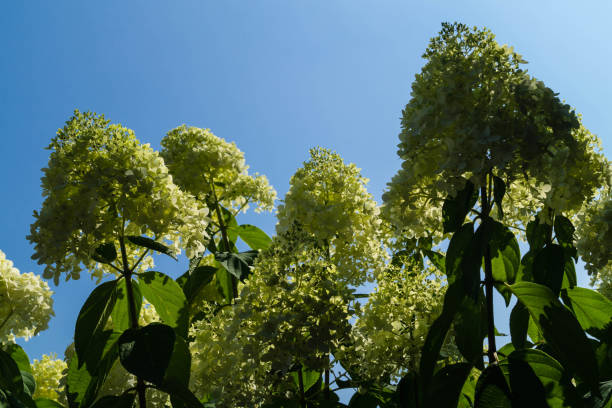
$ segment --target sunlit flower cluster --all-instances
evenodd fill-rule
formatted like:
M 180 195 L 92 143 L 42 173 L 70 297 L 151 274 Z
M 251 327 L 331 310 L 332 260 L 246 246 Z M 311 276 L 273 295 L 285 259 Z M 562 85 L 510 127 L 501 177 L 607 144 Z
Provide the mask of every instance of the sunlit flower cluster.
M 6 257 L 4 253 L 0 250 L 0 343 L 7 342 L 14 342 L 17 337 L 27 340 L 41 331 L 47 329 L 50 318 L 54 315 L 52 293 L 47 283 L 33 273 L 20 273 Z
M 336 353 L 344 365 L 350 366 L 352 371 L 362 379 L 371 381 L 394 382 L 409 369 L 414 370 L 418 368 L 420 352 L 431 324 L 440 312 L 446 287 L 435 269 L 429 266 L 424 269 L 419 265 L 409 262 L 405 268 L 400 268 L 390 265 L 388 270 L 378 278 L 377 285 L 362 309 L 351 333 L 352 341 Z
M 586 269 L 592 276 L 594 282 L 600 282 L 602 291 L 607 292 L 612 296 L 612 291 L 610 291 L 612 278 L 612 195 L 609 189 L 603 193 L 594 201 L 585 205 L 583 210 L 577 215 L 576 230 L 576 246 L 580 257 L 584 260 Z
M 384 197 L 383 213 L 390 222 L 410 236 L 431 236 L 438 241 L 442 238 L 440 208 L 444 199 L 462 189 L 467 178 L 478 187 L 485 184 L 485 176 L 491 172 L 521 191 L 507 188 L 509 201 L 524 203 L 523 198 L 528 198 L 529 207 L 507 205 L 507 223 L 517 226 L 531 219 L 539 208 L 546 207 L 568 214 L 577 211 L 584 201 L 591 198 L 607 177 L 608 162 L 600 152 L 598 139 L 582 126 L 580 119 L 569 106 L 561 102 L 553 91 L 521 69 L 522 58 L 509 47 L 499 45 L 490 31 L 467 28 L 460 24 L 445 24 L 440 35 L 432 40 L 424 56 L 427 62 L 413 83 L 411 99 L 404 109 L 398 154 L 403 160 L 402 167 L 389 184 Z
M 209 129 L 202 129 L 183 125 L 170 131 L 161 142 L 163 148 L 161 153 L 176 183 L 183 189 L 198 198 L 207 201 L 214 200 L 213 193 L 222 205 L 237 212 L 246 210 L 251 203 L 257 205 L 255 211 L 259 212 L 263 210 L 269 211 L 273 209 L 276 196 L 275 190 L 270 186 L 266 177 L 258 175 L 252 176 L 248 174 L 248 167 L 245 162 L 244 153 L 238 149 L 235 143 L 229 143 L 213 134 Z
M 52 151 L 42 179 L 44 201 L 40 212 L 36 212 L 29 239 L 36 246 L 33 258 L 46 265 L 44 275 L 58 283 L 60 275 L 65 274 L 67 279 L 80 277 L 81 263 L 96 276 L 114 272 L 108 265 L 96 263 L 91 257 L 95 249 L 103 243 L 117 243 L 126 226 L 136 235 L 146 234 L 155 238 L 172 242 L 175 249 L 184 248 L 189 256 L 203 252 L 206 241 L 207 209 L 173 183 L 172 178 L 160 155 L 147 144 L 140 144 L 131 130 L 116 124 L 111 125 L 103 116 L 75 111 L 75 114 L 57 134 L 48 148 Z M 132 248 L 131 256 L 136 257 L 139 250 Z
M 65 361 L 57 358 L 55 354 L 41 356 L 41 360 L 34 359 L 32 366 L 33 375 L 35 380 L 36 386 L 35 392 L 32 398 L 46 398 L 66 404 L 65 396 L 60 387 L 60 383 L 66 369 L 67 365 Z
M 354 164 L 345 164 L 338 154 L 324 148 L 317 148 L 310 151 L 311 158 L 291 177 L 290 188 L 278 210 L 277 234 L 282 235 L 296 228 L 316 242 L 317 246 L 329 249 L 329 261 L 338 268 L 339 279 L 354 285 L 359 285 L 372 276 L 384 262 L 386 255 L 381 246 L 381 239 L 379 209 L 372 197 L 367 191 L 365 186 L 368 180 L 361 176 L 360 171 Z

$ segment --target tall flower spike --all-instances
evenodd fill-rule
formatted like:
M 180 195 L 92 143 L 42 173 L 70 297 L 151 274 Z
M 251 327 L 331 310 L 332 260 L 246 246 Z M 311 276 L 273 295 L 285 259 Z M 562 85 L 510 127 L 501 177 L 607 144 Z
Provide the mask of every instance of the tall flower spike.
M 229 143 L 213 134 L 209 129 L 203 129 L 182 125 L 170 131 L 163 139 L 161 143 L 163 148 L 161 153 L 175 181 L 181 188 L 202 200 L 206 200 L 211 193 L 214 185 L 215 194 L 223 206 L 233 209 L 235 213 L 248 210 L 249 204 L 256 204 L 256 212 L 273 210 L 276 191 L 270 186 L 266 177 L 258 175 L 252 176 L 248 174 L 248 167 L 245 162 L 244 153 L 238 149 L 235 143 Z
M 52 294 L 47 283 L 33 273 L 20 273 L 6 257 L 4 253 L 0 250 L 0 343 L 7 342 L 14 342 L 18 336 L 27 340 L 41 331 L 47 329 L 50 318 L 54 315 Z
M 60 275 L 66 274 L 66 280 L 79 278 L 82 264 L 100 279 L 104 273 L 115 273 L 109 265 L 96 263 L 91 257 L 95 249 L 103 243 L 116 243 L 121 234 L 132 235 L 146 234 L 160 240 L 170 241 L 177 252 L 183 247 L 189 256 L 203 252 L 206 241 L 207 209 L 196 202 L 194 198 L 175 185 L 162 158 L 147 144 L 140 144 L 131 130 L 116 124 L 109 125 L 109 121 L 100 115 L 75 111 L 74 115 L 58 133 L 49 146 L 51 151 L 48 167 L 43 170 L 42 184 L 44 200 L 41 211 L 34 213 L 36 219 L 27 238 L 36 245 L 33 258 L 46 265 L 44 275 L 58 283 Z M 135 260 L 141 255 L 142 249 L 129 246 L 129 257 Z

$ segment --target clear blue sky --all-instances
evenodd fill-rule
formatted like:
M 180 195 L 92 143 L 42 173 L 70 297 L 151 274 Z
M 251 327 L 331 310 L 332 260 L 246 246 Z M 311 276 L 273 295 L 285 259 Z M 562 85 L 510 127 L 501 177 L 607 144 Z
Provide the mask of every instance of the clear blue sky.
M 215 134 L 237 143 L 245 153 L 251 169 L 267 175 L 281 196 L 287 191 L 289 178 L 307 157 L 309 148 L 318 145 L 335 149 L 348 161 L 356 163 L 371 180 L 370 190 L 379 201 L 383 188 L 401 164 L 396 156 L 401 110 L 409 99 L 411 81 L 422 65 L 421 54 L 444 20 L 489 27 L 501 43 L 510 44 L 531 63 L 526 67 L 584 115 L 584 124 L 601 138 L 609 158 L 612 150 L 610 112 L 612 88 L 609 76 L 611 63 L 612 3 L 605 1 L 466 1 L 362 0 L 120 1 L 97 2 L 75 1 L 4 1 L 0 15 L 0 135 L 1 157 L 0 164 L 0 247 L 22 272 L 43 270 L 30 257 L 33 249 L 26 239 L 34 210 L 41 207 L 40 169 L 46 165 L 49 152 L 43 149 L 75 108 L 96 111 L 135 130 L 137 137 L 157 148 L 164 133 L 180 124 L 211 128 Z M 40 358 L 42 353 L 57 352 L 60 356 L 71 339 L 78 310 L 94 285 L 85 273 L 80 281 L 63 282 L 53 288 L 56 314 L 50 329 L 24 344 L 31 358 Z M 272 234 L 275 221 L 272 215 L 242 217 L 242 221 L 257 224 Z M 184 265 L 160 260 L 159 269 L 176 276 Z M 498 322 L 505 315 L 499 306 Z

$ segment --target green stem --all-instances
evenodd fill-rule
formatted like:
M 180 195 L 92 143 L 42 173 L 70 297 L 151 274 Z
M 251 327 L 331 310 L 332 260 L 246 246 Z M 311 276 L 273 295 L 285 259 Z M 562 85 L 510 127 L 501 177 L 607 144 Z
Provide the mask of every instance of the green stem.
M 213 195 L 215 210 L 217 214 L 219 225 L 220 230 L 222 235 L 222 239 L 227 252 L 230 252 L 230 246 L 229 239 L 227 233 L 227 227 L 224 222 L 219 202 L 215 191 L 214 182 L 211 177 L 210 185 L 211 191 Z M 232 285 L 232 295 L 235 300 L 238 297 L 237 290 L 237 281 L 236 277 L 232 275 L 231 277 Z
M 492 262 L 489 243 L 487 242 L 484 249 L 485 294 L 487 310 L 487 320 L 488 356 L 489 364 L 497 363 L 498 359 L 496 351 L 495 326 L 494 321 L 493 290 Z M 490 209 L 486 186 L 481 186 L 481 211 L 483 215 L 483 222 L 489 217 Z M 491 174 L 488 174 L 489 178 L 491 178 Z
M 128 304 L 128 309 L 130 321 L 130 327 L 133 329 L 138 329 L 138 316 L 135 303 L 132 282 L 132 271 L 129 267 L 128 263 L 127 254 L 123 232 L 119 238 L 123 267 L 123 275 L 125 280 Z M 139 400 L 139 408 L 146 408 L 146 390 L 143 378 L 137 377 L 137 388 Z
M 300 396 L 300 404 L 302 408 L 306 408 L 305 396 L 303 378 L 302 369 L 301 365 L 298 370 L 298 380 Z

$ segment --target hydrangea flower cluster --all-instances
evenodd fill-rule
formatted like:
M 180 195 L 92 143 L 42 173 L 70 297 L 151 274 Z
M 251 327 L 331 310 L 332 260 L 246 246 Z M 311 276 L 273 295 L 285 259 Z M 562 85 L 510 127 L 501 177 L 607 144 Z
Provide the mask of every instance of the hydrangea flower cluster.
M 612 240 L 612 193 L 608 187 L 608 190 L 602 192 L 598 198 L 592 202 L 585 205 L 582 211 L 577 215 L 576 242 L 576 246 L 580 257 L 584 260 L 586 269 L 591 274 L 594 283 L 599 281 L 602 292 L 608 295 L 612 295 L 612 248 L 611 244 Z
M 523 185 L 514 201 L 519 204 L 524 197 L 538 205 L 534 207 L 519 206 L 515 211 L 510 205 L 505 222 L 512 225 L 524 224 L 537 212 L 536 208 L 546 207 L 568 214 L 579 209 L 584 201 L 590 199 L 607 177 L 608 162 L 598 150 L 598 139 L 582 126 L 579 118 L 569 106 L 561 102 L 553 91 L 521 69 L 522 58 L 509 47 L 499 45 L 490 31 L 469 28 L 461 24 L 444 24 L 440 35 L 432 40 L 423 57 L 428 61 L 413 81 L 411 99 L 404 109 L 398 154 L 403 160 L 402 167 L 389 184 L 383 197 L 385 218 L 414 238 L 431 235 L 430 231 L 441 231 L 441 205 L 444 199 L 462 189 L 467 178 L 477 186 L 484 185 L 486 175 L 492 171 L 509 185 Z M 443 234 L 436 232 L 432 237 L 439 241 Z M 515 191 L 510 187 L 507 192 L 511 198 Z
M 27 340 L 41 331 L 47 329 L 50 318 L 54 315 L 52 293 L 47 283 L 33 273 L 20 273 L 6 257 L 4 253 L 0 250 L 0 343 L 9 342 L 14 342 L 18 336 Z
M 367 179 L 361 176 L 360 171 L 354 164 L 345 164 L 338 154 L 327 149 L 317 148 L 309 150 L 311 157 L 290 179 L 290 188 L 278 210 L 277 234 L 282 235 L 296 228 L 316 241 L 317 245 L 329 248 L 330 254 L 329 260 L 338 270 L 338 279 L 353 285 L 360 285 L 375 274 L 383 263 L 387 256 L 381 246 L 381 220 L 379 216 L 380 211 L 376 203 L 366 189 Z
M 310 160 L 292 177 L 290 189 L 278 213 L 277 236 L 270 247 L 258 256 L 252 275 L 243 287 L 236 305 L 194 325 L 191 332 L 195 339 L 192 347 L 194 379 L 194 389 L 218 399 L 219 406 L 260 406 L 272 392 L 292 392 L 293 387 L 290 373 L 298 363 L 314 370 L 330 369 L 330 355 L 350 339 L 350 321 L 359 305 L 355 300 L 351 286 L 365 282 L 369 275 L 379 275 L 388 256 L 381 246 L 380 222 L 376 205 L 365 189 L 365 180 L 354 165 L 345 165 L 339 155 L 324 149 L 312 149 Z
M 173 183 L 172 178 L 160 155 L 147 144 L 140 144 L 131 130 L 116 124 L 109 125 L 109 121 L 99 114 L 75 112 L 74 116 L 57 133 L 48 148 L 52 150 L 42 181 L 44 201 L 40 212 L 34 212 L 35 219 L 28 239 L 36 245 L 33 258 L 46 265 L 44 275 L 58 283 L 60 275 L 66 274 L 66 280 L 79 278 L 82 264 L 99 278 L 105 273 L 115 273 L 108 265 L 96 263 L 92 258 L 93 251 L 103 243 L 115 243 L 122 234 L 146 235 L 171 242 L 175 250 L 185 249 L 188 256 L 204 252 L 206 243 L 207 209 Z M 130 255 L 134 259 L 140 255 L 140 249 L 132 248 Z
M 33 374 L 36 385 L 36 389 L 33 398 L 47 398 L 61 403 L 67 405 L 65 395 L 60 388 L 60 384 L 65 371 L 67 370 L 67 365 L 65 361 L 57 358 L 56 354 L 42 356 L 41 360 L 34 359 L 32 366 Z
M 235 212 L 246 211 L 250 204 L 256 204 L 256 212 L 273 210 L 276 191 L 270 186 L 266 177 L 262 175 L 249 176 L 243 152 L 238 149 L 235 143 L 229 143 L 213 134 L 209 129 L 204 129 L 182 125 L 172 130 L 163 138 L 161 143 L 163 148 L 161 154 L 176 182 L 181 188 L 202 200 L 207 200 L 214 190 L 215 194 L 222 205 L 228 208 L 232 208 Z
M 337 354 L 343 364 L 351 367 L 351 371 L 364 380 L 384 383 L 395 382 L 410 368 L 417 369 L 419 364 L 419 356 L 430 326 L 441 310 L 446 288 L 439 272 L 429 264 L 425 268 L 409 261 L 404 269 L 389 264 L 389 269 L 378 278 L 378 284 L 369 297 L 353 327 L 350 345 L 342 348 Z M 447 348 L 452 346 L 447 343 Z

